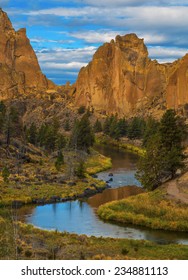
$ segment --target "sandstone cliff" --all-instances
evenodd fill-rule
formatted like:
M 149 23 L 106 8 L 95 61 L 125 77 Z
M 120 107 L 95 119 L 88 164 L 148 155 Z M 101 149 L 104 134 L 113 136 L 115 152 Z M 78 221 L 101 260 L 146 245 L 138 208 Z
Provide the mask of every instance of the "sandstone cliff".
M 188 102 L 188 77 L 187 73 L 188 63 L 188 56 L 177 62 L 170 64 L 160 64 L 156 61 L 152 61 L 148 56 L 148 52 L 143 40 L 138 38 L 135 34 L 130 34 L 123 36 L 118 36 L 109 43 L 106 43 L 97 50 L 93 57 L 93 60 L 85 67 L 80 70 L 75 86 L 76 87 L 75 102 L 76 106 L 84 105 L 88 107 L 93 107 L 95 111 L 104 114 L 109 114 L 116 113 L 127 116 L 138 114 L 144 115 L 148 114 L 152 114 L 157 117 L 160 117 L 164 110 L 168 107 L 174 107 L 177 109 Z
M 0 99 L 3 99 L 15 97 L 19 94 L 35 92 L 41 91 L 45 91 L 51 88 L 55 88 L 55 85 L 45 77 L 42 73 L 35 53 L 30 44 L 30 42 L 26 35 L 26 29 L 21 29 L 16 32 L 13 28 L 11 23 L 6 13 L 0 9 L 0 70 Z
M 177 111 L 178 109 L 185 110 L 187 108 L 188 102 L 188 54 L 181 59 L 174 63 L 169 77 L 166 89 L 166 99 L 167 107 L 170 108 L 175 108 Z

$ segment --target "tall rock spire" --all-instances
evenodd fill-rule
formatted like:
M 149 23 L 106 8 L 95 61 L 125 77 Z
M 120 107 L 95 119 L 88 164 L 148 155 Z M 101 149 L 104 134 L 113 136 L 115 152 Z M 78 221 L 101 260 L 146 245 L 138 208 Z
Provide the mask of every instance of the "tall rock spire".
M 46 78 L 41 71 L 36 55 L 34 51 L 26 34 L 26 29 L 21 29 L 16 32 L 12 26 L 11 22 L 8 17 L 6 13 L 0 8 L 0 73 L 1 77 L 0 84 L 0 98 L 10 98 L 18 94 L 26 94 L 34 92 L 46 91 L 49 87 L 53 87 L 53 83 Z
M 109 114 L 116 113 L 120 115 L 127 115 L 132 114 L 134 110 L 139 110 L 144 112 L 146 103 L 148 103 L 156 97 L 161 96 L 161 92 L 164 92 L 166 77 L 166 66 L 161 66 L 155 61 L 151 61 L 148 56 L 148 52 L 143 40 L 138 38 L 136 34 L 130 34 L 123 36 L 118 36 L 109 43 L 106 43 L 97 50 L 93 57 L 92 61 L 85 67 L 81 69 L 76 82 L 75 104 L 78 106 L 82 105 L 94 107 L 95 111 L 102 112 Z

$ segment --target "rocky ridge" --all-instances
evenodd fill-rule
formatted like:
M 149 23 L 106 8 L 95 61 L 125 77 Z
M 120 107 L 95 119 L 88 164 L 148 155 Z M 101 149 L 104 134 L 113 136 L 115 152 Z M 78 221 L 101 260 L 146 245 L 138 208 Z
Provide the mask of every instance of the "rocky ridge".
M 92 60 L 87 66 L 82 68 L 79 73 L 78 78 L 75 84 L 76 89 L 75 98 L 75 106 L 84 105 L 88 107 L 93 107 L 95 111 L 101 114 L 108 114 L 116 113 L 121 116 L 142 115 L 142 116 L 151 114 L 156 117 L 160 117 L 166 108 L 175 108 L 176 110 L 185 111 L 188 100 L 188 55 L 173 63 L 164 64 L 160 64 L 155 60 L 151 60 L 148 55 L 148 52 L 143 39 L 139 39 L 136 34 L 130 34 L 123 36 L 118 36 L 109 43 L 106 43 L 98 49 L 94 55 Z
M 6 13 L 0 8 L 0 73 L 1 77 L 0 84 L 0 99 L 21 101 L 25 105 L 24 122 L 28 122 L 36 116 L 38 120 L 42 122 L 47 117 L 51 118 L 54 114 L 59 116 L 63 120 L 68 108 L 70 108 L 70 114 L 73 116 L 79 106 L 83 105 L 92 109 L 97 117 L 113 114 L 117 114 L 121 116 L 131 117 L 135 115 L 152 115 L 158 119 L 167 108 L 174 108 L 182 114 L 188 116 L 188 55 L 172 63 L 162 64 L 150 59 L 143 39 L 138 38 L 136 34 L 130 34 L 123 36 L 118 36 L 109 43 L 106 43 L 96 51 L 91 62 L 80 70 L 76 83 L 72 86 L 68 83 L 64 86 L 59 87 L 45 77 L 41 70 L 35 53 L 26 34 L 26 29 L 22 29 L 15 31 Z
M 30 42 L 27 37 L 25 28 L 15 31 L 6 13 L 0 8 L 0 34 L 1 32 L 0 41 L 0 74 L 1 78 L 0 83 L 0 99 L 13 98 L 20 94 L 25 94 L 37 92 L 43 92 L 49 90 L 55 89 L 57 87 L 51 81 L 47 79 L 41 71 L 36 55 L 30 44 Z

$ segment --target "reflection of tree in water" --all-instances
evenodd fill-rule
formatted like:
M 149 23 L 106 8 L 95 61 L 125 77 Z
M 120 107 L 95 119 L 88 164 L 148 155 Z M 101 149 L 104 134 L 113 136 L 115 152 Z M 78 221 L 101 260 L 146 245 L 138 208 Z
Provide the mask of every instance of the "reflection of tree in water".
M 139 187 L 135 186 L 127 186 L 123 187 L 114 189 L 108 189 L 88 199 L 88 204 L 92 207 L 97 208 L 101 205 L 108 202 L 125 198 L 129 196 L 135 195 L 143 192 L 143 189 Z
M 157 242 L 159 244 L 178 244 L 181 242 L 181 238 L 185 243 L 185 239 L 187 239 L 187 235 L 186 233 L 180 232 L 165 231 L 161 230 L 153 230 L 147 229 L 145 232 L 145 239 L 153 242 Z M 188 240 L 187 240 L 187 244 L 188 244 Z
M 121 150 L 112 146 L 108 145 L 96 145 L 95 148 L 96 150 L 105 156 L 110 157 L 112 161 L 112 168 L 117 168 L 132 169 L 136 169 L 136 167 L 139 157 L 138 155 L 121 149 Z
M 52 204 L 52 208 L 54 215 L 56 215 L 57 209 L 57 205 L 58 204 L 54 203 Z

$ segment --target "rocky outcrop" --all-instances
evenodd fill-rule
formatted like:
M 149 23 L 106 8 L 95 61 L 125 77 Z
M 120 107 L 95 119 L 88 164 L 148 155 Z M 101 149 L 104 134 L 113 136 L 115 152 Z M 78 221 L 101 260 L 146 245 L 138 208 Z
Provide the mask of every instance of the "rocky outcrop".
M 172 70 L 170 76 L 168 80 L 166 91 L 166 99 L 167 107 L 170 108 L 174 108 L 177 110 L 182 108 L 187 109 L 188 101 L 188 54 L 181 59 L 176 62 L 172 68 Z
M 81 105 L 92 106 L 98 111 L 105 111 L 107 114 L 112 113 L 117 113 L 121 115 L 125 115 L 137 109 L 141 110 L 145 108 L 146 104 L 151 102 L 156 96 L 160 96 L 164 91 L 166 83 L 166 66 L 159 65 L 156 61 L 152 61 L 148 56 L 148 52 L 143 40 L 138 38 L 135 34 L 131 34 L 123 36 L 117 36 L 115 40 L 105 44 L 97 50 L 93 57 L 93 60 L 85 67 L 80 70 L 76 84 L 76 98 L 75 102 L 77 106 Z
M 21 29 L 16 32 L 13 27 L 6 13 L 0 9 L 0 70 L 0 99 L 12 98 L 17 96 L 18 94 L 45 91 L 56 86 L 44 76 L 41 71 L 36 55 L 30 44 L 30 42 L 26 35 L 26 29 Z
M 160 117 L 164 110 L 168 107 L 173 107 L 177 108 L 180 104 L 188 102 L 188 90 L 187 79 L 188 56 L 186 56 L 179 62 L 175 62 L 172 64 L 160 64 L 155 60 L 151 60 L 148 56 L 148 52 L 143 40 L 138 38 L 135 34 L 130 34 L 123 36 L 118 36 L 109 43 L 106 43 L 97 50 L 93 57 L 92 61 L 85 67 L 80 70 L 76 83 L 75 106 L 84 105 L 88 107 L 94 107 L 95 111 L 104 114 L 118 113 L 121 117 L 123 115 L 128 116 L 136 114 L 152 114 L 157 117 Z

